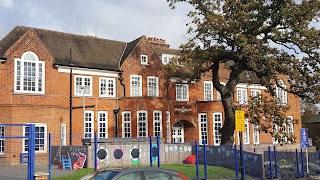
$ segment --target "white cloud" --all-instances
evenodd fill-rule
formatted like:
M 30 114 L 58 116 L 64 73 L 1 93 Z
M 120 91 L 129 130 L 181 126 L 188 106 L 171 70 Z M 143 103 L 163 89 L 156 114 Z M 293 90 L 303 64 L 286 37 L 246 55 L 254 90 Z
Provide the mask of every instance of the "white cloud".
M 12 8 L 13 6 L 13 1 L 11 0 L 0 0 L 0 7 L 8 8 Z
M 54 30 L 71 33 L 81 34 L 81 21 L 75 17 L 85 18 L 83 22 L 83 34 L 94 35 L 103 38 L 109 38 L 113 40 L 124 41 L 129 42 L 143 35 L 165 39 L 172 47 L 176 48 L 184 41 L 183 37 L 187 31 L 186 22 L 187 18 L 186 14 L 190 8 L 183 4 L 179 4 L 175 10 L 170 9 L 166 0 L 128 0 L 124 1 L 114 0 L 93 0 L 89 1 L 85 0 L 57 0 L 53 1 L 45 0 L 40 1 L 36 0 L 30 0 L 26 1 L 19 1 L 19 4 L 15 4 L 9 9 L 0 9 L 2 13 L 0 17 L 0 21 L 3 25 L 0 32 L 0 39 L 4 37 L 7 33 L 17 25 L 21 25 Z M 7 0 L 0 0 L 0 2 L 12 2 Z

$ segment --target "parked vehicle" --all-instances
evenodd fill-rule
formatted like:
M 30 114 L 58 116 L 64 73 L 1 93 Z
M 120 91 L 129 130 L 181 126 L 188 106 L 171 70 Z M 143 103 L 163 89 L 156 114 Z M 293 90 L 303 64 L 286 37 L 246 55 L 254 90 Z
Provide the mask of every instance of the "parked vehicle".
M 96 171 L 88 175 L 87 175 L 80 179 L 81 180 L 189 180 L 186 176 L 179 172 L 178 171 L 160 168 L 154 168 L 138 167 L 136 168 L 126 168 L 108 169 L 100 171 Z

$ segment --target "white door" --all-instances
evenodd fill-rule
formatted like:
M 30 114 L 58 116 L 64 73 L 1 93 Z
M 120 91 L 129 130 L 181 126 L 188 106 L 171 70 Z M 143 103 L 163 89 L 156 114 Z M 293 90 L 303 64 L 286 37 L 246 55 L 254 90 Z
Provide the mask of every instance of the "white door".
M 175 143 L 184 143 L 184 127 L 182 122 L 177 122 L 173 125 L 172 132 L 172 142 Z
M 66 146 L 66 135 L 67 133 L 66 124 L 61 124 L 61 130 L 60 134 L 61 132 L 60 137 L 61 135 L 60 139 L 61 137 L 61 146 Z

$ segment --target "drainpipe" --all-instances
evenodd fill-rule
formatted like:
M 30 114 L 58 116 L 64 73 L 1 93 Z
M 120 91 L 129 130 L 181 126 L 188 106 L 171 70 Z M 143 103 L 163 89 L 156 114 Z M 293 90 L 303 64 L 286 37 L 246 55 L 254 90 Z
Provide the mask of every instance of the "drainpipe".
M 119 118 L 118 114 L 120 110 L 120 108 L 113 110 L 113 112 L 115 116 L 115 138 L 118 138 L 118 132 L 119 122 Z
M 123 86 L 123 90 L 124 94 L 123 97 L 126 97 L 126 91 L 125 84 L 123 84 L 124 77 L 123 79 L 122 74 L 123 73 L 118 74 L 121 76 L 117 79 L 119 80 L 121 85 Z
M 73 90 L 72 85 L 72 50 L 70 47 L 70 78 L 69 76 L 70 85 L 69 83 L 70 89 L 69 87 L 70 91 L 69 94 L 70 92 L 69 103 L 70 103 L 69 110 L 69 139 L 70 137 L 69 142 L 71 146 L 72 144 L 72 109 L 73 105 L 72 98 L 73 98 L 72 93 Z

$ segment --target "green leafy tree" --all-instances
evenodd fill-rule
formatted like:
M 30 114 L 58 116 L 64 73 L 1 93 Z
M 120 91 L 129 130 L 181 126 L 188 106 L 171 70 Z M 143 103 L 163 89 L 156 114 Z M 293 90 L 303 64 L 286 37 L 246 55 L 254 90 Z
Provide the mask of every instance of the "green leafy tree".
M 279 86 L 279 74 L 284 76 L 291 85 L 285 89 L 288 93 L 293 93 L 303 98 L 310 98 L 314 102 L 319 102 L 320 83 L 319 58 L 320 30 L 315 27 L 320 18 L 320 0 L 303 0 L 299 2 L 292 0 L 167 0 L 173 9 L 181 2 L 190 4 L 194 8 L 188 14 L 191 20 L 188 24 L 190 37 L 187 42 L 180 46 L 181 53 L 177 60 L 180 64 L 180 68 L 169 68 L 169 74 L 173 75 L 174 70 L 186 68 L 188 77 L 194 78 L 205 72 L 212 72 L 212 80 L 214 88 L 220 92 L 225 114 L 225 120 L 222 130 L 222 144 L 230 144 L 234 142 L 233 135 L 235 127 L 234 116 L 234 110 L 238 108 L 233 101 L 233 96 L 241 75 L 247 73 L 260 80 L 261 84 L 266 87 L 270 97 L 275 97 L 275 85 Z M 268 120 L 282 126 L 286 118 L 284 114 L 287 108 L 272 100 L 263 105 L 269 104 L 269 110 L 260 106 L 260 115 L 271 118 Z M 224 64 L 229 73 L 226 85 L 220 84 L 220 74 L 221 64 Z M 247 111 L 247 116 L 256 116 Z M 258 124 L 264 124 L 259 120 Z

